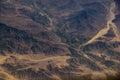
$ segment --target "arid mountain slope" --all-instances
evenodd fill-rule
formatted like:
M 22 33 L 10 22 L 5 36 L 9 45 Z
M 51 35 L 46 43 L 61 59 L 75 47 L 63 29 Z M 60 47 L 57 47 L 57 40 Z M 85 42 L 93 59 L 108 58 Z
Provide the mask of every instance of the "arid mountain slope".
M 119 11 L 120 5 L 119 0 L 0 0 L 0 80 L 119 80 L 120 68 L 120 25 L 119 27 L 120 19 L 120 9 Z

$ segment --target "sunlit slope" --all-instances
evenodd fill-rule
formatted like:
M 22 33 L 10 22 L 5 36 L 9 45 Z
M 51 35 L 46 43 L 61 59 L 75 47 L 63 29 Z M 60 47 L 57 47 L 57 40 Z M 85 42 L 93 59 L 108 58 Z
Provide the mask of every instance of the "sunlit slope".
M 0 56 L 0 79 L 5 80 L 19 80 L 5 70 L 4 69 L 1 65 L 4 64 L 9 57 L 10 56 Z

